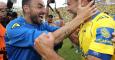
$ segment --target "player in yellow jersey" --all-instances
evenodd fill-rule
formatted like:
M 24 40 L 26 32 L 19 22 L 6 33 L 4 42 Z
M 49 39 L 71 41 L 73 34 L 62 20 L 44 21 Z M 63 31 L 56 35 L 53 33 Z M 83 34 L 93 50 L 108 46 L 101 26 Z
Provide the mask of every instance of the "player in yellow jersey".
M 83 57 L 88 60 L 115 60 L 115 58 L 113 58 L 114 54 L 114 47 L 112 41 L 112 32 L 114 32 L 115 28 L 115 21 L 111 17 L 104 13 L 102 13 L 98 11 L 97 10 L 97 14 L 93 16 L 91 16 L 93 17 L 89 19 L 80 26 L 79 36 L 79 40 L 80 48 L 81 48 L 83 53 Z M 75 14 L 75 12 L 74 12 L 76 7 L 79 8 L 79 6 L 77 6 L 78 2 L 78 0 L 68 0 L 68 7 L 73 7 L 67 10 L 69 10 L 69 11 Z M 88 4 L 91 0 L 82 0 L 82 5 L 84 6 Z
M 95 58 L 100 58 L 98 59 L 96 60 L 100 60 L 99 59 L 105 60 L 111 60 L 112 56 L 113 54 L 114 56 L 114 48 L 111 38 L 112 40 L 112 32 L 114 32 L 115 26 L 115 21 L 109 16 L 103 13 L 98 13 L 92 20 L 85 22 L 83 26 L 82 25 L 79 33 L 79 39 L 80 47 L 81 47 L 83 52 L 86 57 L 94 57 L 92 58 L 88 58 L 91 59 L 91 60 Z

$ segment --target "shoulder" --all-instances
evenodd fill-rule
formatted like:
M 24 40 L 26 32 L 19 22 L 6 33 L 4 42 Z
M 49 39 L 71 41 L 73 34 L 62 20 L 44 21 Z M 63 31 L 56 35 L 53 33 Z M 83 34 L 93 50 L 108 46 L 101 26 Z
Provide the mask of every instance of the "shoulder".
M 18 27 L 23 25 L 24 23 L 24 18 L 23 17 L 19 17 L 11 21 L 10 22 L 6 27 L 6 29 Z
M 103 21 L 107 21 L 105 20 L 110 21 L 114 21 L 112 17 L 104 13 L 100 13 L 92 20 L 96 22 Z
M 110 27 L 108 26 L 112 27 L 110 26 L 115 26 L 115 22 L 112 17 L 104 13 L 101 13 L 97 15 L 92 21 L 94 24 L 94 25 L 98 26 L 102 27 L 100 26 L 105 27 Z

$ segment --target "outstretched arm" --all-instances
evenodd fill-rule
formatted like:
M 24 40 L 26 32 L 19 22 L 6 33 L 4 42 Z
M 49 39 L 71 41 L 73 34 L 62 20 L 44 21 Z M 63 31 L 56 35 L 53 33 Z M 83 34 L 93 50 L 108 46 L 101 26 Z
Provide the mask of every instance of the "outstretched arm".
M 54 37 L 56 38 L 55 42 L 56 44 L 62 41 L 63 40 L 65 40 L 63 39 L 67 37 L 76 30 L 78 26 L 82 23 L 88 18 L 95 14 L 96 9 L 94 4 L 92 7 L 93 2 L 94 1 L 90 2 L 87 6 L 83 7 L 82 8 L 81 3 L 77 4 L 80 5 L 78 9 L 79 9 L 79 13 L 78 14 L 73 20 L 69 22 L 64 26 L 54 32 L 53 33 Z M 82 1 L 80 0 L 79 0 L 80 2 Z M 81 10 L 80 11 L 80 9 L 81 9 Z M 84 12 L 83 13 L 83 11 L 84 11 Z
M 51 39 L 49 36 L 45 35 L 44 34 L 41 38 L 40 35 L 35 41 L 35 45 L 34 46 L 36 51 L 46 60 L 57 60 L 55 59 L 59 60 L 63 60 L 63 58 L 62 58 L 54 52 L 53 48 L 55 43 L 56 44 L 57 44 L 64 40 L 64 38 L 68 36 L 76 30 L 76 28 L 88 18 L 95 14 L 96 9 L 94 5 L 92 6 L 93 1 L 88 4 L 87 6 L 83 7 L 81 5 L 81 0 L 79 0 L 80 2 L 78 5 L 80 6 L 77 8 L 82 10 L 79 10 L 79 14 L 76 16 L 78 17 L 76 17 L 70 22 L 69 22 L 64 26 L 54 32 L 52 32 L 52 36 L 56 39 Z

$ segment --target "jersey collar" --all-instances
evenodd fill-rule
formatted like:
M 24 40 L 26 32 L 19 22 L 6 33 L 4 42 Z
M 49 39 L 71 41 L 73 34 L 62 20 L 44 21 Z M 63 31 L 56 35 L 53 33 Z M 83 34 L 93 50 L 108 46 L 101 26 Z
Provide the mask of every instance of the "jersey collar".
M 97 10 L 95 15 L 93 15 L 91 19 L 93 20 L 99 13 L 100 15 L 100 11 L 98 10 Z

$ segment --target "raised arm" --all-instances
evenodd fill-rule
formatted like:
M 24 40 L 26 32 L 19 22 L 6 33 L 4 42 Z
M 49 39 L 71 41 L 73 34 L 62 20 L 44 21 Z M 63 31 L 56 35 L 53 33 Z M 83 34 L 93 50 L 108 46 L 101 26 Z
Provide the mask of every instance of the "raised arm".
M 76 28 L 88 18 L 95 14 L 96 9 L 94 5 L 93 7 L 92 4 L 94 2 L 90 2 L 87 6 L 83 7 L 81 7 L 81 3 L 80 2 L 79 6 L 80 4 L 79 9 L 82 9 L 78 12 L 80 13 L 76 16 L 78 17 L 75 17 L 72 21 L 68 23 L 64 26 L 54 32 L 51 33 L 53 38 L 55 39 L 52 39 L 49 37 L 50 35 L 49 36 L 45 35 L 44 34 L 41 38 L 40 35 L 35 41 L 35 45 L 34 46 L 37 52 L 40 53 L 41 56 L 46 60 L 57 60 L 55 59 L 59 60 L 63 60 L 63 58 L 62 58 L 58 55 L 57 55 L 53 49 L 54 45 L 60 42 L 66 37 L 68 36 L 76 30 Z
M 63 40 L 63 39 L 67 37 L 77 29 L 77 27 L 87 19 L 91 17 L 93 14 L 94 16 L 96 9 L 94 4 L 92 7 L 93 2 L 94 1 L 90 2 L 87 6 L 83 7 L 82 8 L 81 3 L 77 4 L 79 5 L 79 8 L 77 8 L 82 10 L 79 10 L 78 14 L 73 20 L 69 22 L 64 26 L 54 32 L 53 33 L 54 37 L 56 38 L 55 42 L 56 44 Z M 83 13 L 83 11 L 84 11 L 84 12 Z

